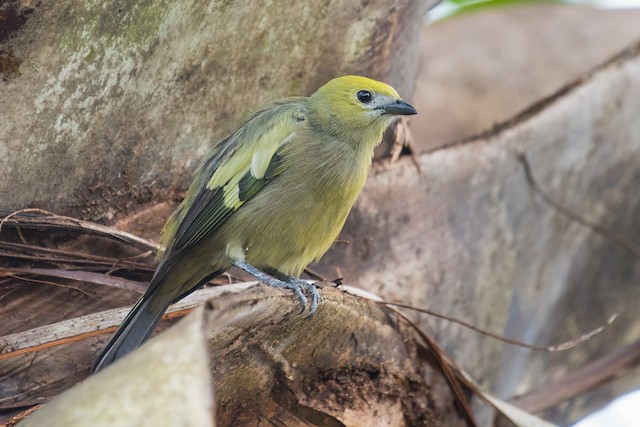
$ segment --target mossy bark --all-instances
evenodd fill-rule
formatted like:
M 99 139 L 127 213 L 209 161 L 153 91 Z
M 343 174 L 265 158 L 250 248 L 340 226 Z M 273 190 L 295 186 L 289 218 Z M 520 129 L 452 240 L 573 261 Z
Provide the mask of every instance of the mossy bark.
M 134 1 L 100 0 L 88 3 L 65 0 L 37 3 L 4 45 L 20 63 L 19 73 L 10 73 L 0 85 L 0 192 L 3 207 L 21 208 L 37 206 L 90 219 L 111 220 L 148 203 L 171 199 L 174 190 L 183 191 L 190 182 L 191 175 L 206 153 L 243 117 L 267 101 L 291 95 L 308 95 L 332 77 L 352 73 L 367 75 L 393 83 L 404 97 L 410 98 L 416 69 L 419 33 L 424 13 L 433 0 L 290 2 L 280 0 L 258 3 L 235 1 Z

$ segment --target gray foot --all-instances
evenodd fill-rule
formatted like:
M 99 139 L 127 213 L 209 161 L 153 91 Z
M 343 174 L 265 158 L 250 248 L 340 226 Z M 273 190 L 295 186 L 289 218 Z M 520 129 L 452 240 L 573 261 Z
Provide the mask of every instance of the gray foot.
M 233 265 L 245 271 L 253 276 L 261 282 L 271 286 L 288 289 L 292 290 L 302 305 L 301 314 L 305 310 L 307 303 L 305 292 L 309 294 L 311 298 L 311 303 L 309 309 L 309 317 L 313 316 L 317 309 L 320 297 L 319 293 L 315 285 L 291 276 L 287 275 L 276 270 L 269 270 L 269 274 L 267 274 L 249 264 L 244 261 L 232 261 Z M 274 277 L 270 276 L 271 273 Z

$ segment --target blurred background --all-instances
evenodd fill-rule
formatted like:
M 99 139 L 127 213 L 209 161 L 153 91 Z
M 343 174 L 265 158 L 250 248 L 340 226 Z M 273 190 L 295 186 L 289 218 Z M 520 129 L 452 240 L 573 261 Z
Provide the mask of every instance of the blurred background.
M 640 10 L 636 1 L 537 1 L 335 0 L 300 2 L 271 0 L 266 8 L 242 1 L 161 0 L 136 2 L 117 0 L 39 2 L 28 0 L 0 0 L 0 209 L 37 208 L 114 227 L 153 240 L 191 182 L 193 170 L 239 120 L 265 102 L 291 95 L 309 95 L 330 78 L 346 74 L 362 74 L 388 82 L 420 112 L 407 123 L 412 138 L 385 138 L 363 193 L 350 215 L 340 240 L 314 269 L 327 278 L 344 277 L 345 282 L 393 300 L 433 309 L 489 331 L 533 344 L 550 345 L 578 338 L 619 312 L 618 320 L 603 332 L 567 352 L 537 352 L 507 345 L 452 323 L 412 312 L 407 314 L 487 391 L 559 425 L 571 425 L 640 385 L 640 262 L 626 251 L 543 199 L 528 179 L 518 154 L 525 154 L 542 188 L 559 204 L 635 242 L 640 241 L 640 96 Z M 0 282 L 0 337 L 134 303 L 138 293 L 94 283 L 32 273 L 4 277 Z M 60 393 L 87 376 L 89 366 L 105 335 L 4 359 L 0 364 L 0 416 Z M 139 259 L 134 250 L 35 229 L 25 236 L 5 225 L 0 231 L 1 269 L 42 267 L 72 270 L 79 268 L 67 259 L 46 259 L 19 251 L 72 250 L 81 255 Z M 639 402 L 636 394 L 622 397 L 579 426 L 637 427 Z M 146 282 L 154 268 L 150 255 L 115 273 L 99 265 L 90 271 Z M 390 153 L 405 142 L 409 146 L 397 160 Z M 443 402 L 451 396 L 430 390 Z
M 624 0 L 522 1 L 518 0 L 453 0 L 440 3 L 428 12 L 422 35 L 421 52 L 415 97 L 428 119 L 414 121 L 413 125 L 421 143 L 430 149 L 449 142 L 459 140 L 484 131 L 516 114 L 540 99 L 550 95 L 594 67 L 604 62 L 640 38 L 640 0 Z
M 421 150 L 429 150 L 479 134 L 510 118 L 536 102 L 554 93 L 640 39 L 640 0 L 579 0 L 557 1 L 483 0 L 451 0 L 442 2 L 428 12 L 423 30 L 415 98 L 418 109 L 427 119 L 411 122 Z M 635 427 L 640 425 L 640 391 L 632 391 L 614 400 L 602 409 L 575 423 L 574 427 Z

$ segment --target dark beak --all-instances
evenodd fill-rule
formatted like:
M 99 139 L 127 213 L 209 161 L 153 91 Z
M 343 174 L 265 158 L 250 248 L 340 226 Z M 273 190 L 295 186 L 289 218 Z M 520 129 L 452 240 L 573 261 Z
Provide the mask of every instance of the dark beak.
M 393 103 L 383 106 L 384 114 L 395 115 L 413 115 L 418 114 L 414 107 L 404 101 L 399 99 Z

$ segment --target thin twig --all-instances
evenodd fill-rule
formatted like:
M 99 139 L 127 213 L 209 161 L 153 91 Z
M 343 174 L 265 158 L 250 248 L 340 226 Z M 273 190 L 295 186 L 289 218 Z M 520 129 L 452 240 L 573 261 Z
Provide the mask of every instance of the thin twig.
M 117 259 L 115 261 L 107 272 L 106 274 L 108 275 L 122 268 L 123 267 L 119 264 L 123 264 L 129 261 L 133 261 L 139 259 L 141 259 L 153 254 L 153 251 L 149 250 L 141 254 L 135 255 L 135 256 Z
M 486 336 L 512 345 L 537 351 L 554 352 L 565 351 L 574 347 L 590 339 L 594 336 L 600 333 L 614 322 L 618 315 L 617 313 L 609 317 L 606 323 L 586 333 L 575 339 L 564 342 L 556 345 L 548 346 L 541 346 L 525 343 L 499 335 L 493 333 L 479 328 L 469 323 L 456 318 L 438 313 L 433 311 L 412 306 L 408 304 L 384 301 L 373 301 L 379 304 L 404 308 L 433 316 L 457 324 Z
M 145 249 L 156 251 L 159 246 L 156 242 L 133 235 L 124 231 L 69 217 L 57 215 L 41 209 L 24 209 L 7 214 L 0 222 L 0 231 L 4 225 L 15 227 L 19 225 L 24 227 L 39 228 L 48 228 L 65 229 L 84 232 L 84 233 L 102 236 L 132 244 Z
M 41 407 L 44 403 L 40 403 L 30 407 L 12 417 L 4 426 L 5 427 L 12 427 L 16 425 L 21 421 Z
M 21 276 L 9 273 L 6 274 L 6 275 L 15 279 L 24 281 L 29 282 L 37 283 L 57 287 L 71 289 L 88 296 L 93 299 L 96 299 L 96 297 L 85 291 L 74 286 L 70 285 L 66 285 L 54 282 L 42 280 L 35 279 Z
M 29 371 L 33 365 L 38 355 L 38 352 L 34 352 L 33 356 L 30 360 L 26 367 L 23 370 L 21 379 L 19 383 L 16 388 L 18 390 L 22 390 L 24 384 L 27 378 L 27 373 L 28 375 Z
M 119 262 L 130 267 L 142 269 L 147 268 L 152 268 L 149 264 L 132 262 L 131 260 L 141 256 L 146 256 L 150 251 L 131 257 L 117 259 L 115 258 L 86 253 L 77 252 L 59 249 L 50 248 L 28 244 L 24 244 L 0 241 L 0 247 L 10 250 L 14 250 L 19 252 L 28 254 L 39 253 L 43 253 L 65 257 L 64 259 L 52 258 L 43 258 L 44 261 L 53 261 L 72 262 L 78 259 L 84 259 L 98 261 L 102 263 L 111 265 L 115 262 Z
M 141 293 L 146 289 L 147 283 L 139 282 L 114 276 L 88 271 L 67 270 L 59 269 L 29 268 L 0 268 L 0 276 L 5 275 L 19 275 L 24 274 L 67 279 L 76 281 L 113 287 L 125 290 Z
M 326 280 L 321 274 L 307 267 L 304 270 L 305 273 L 315 279 L 320 281 L 325 282 Z
M 550 206 L 559 213 L 611 241 L 631 254 L 636 260 L 640 261 L 640 247 L 624 236 L 602 225 L 587 219 L 567 208 L 553 199 L 547 192 L 543 190 L 534 176 L 529 162 L 524 152 L 517 155 L 517 159 L 522 163 L 528 183 L 534 191 L 546 204 Z
M 500 403 L 500 400 L 494 398 L 488 393 L 482 390 L 470 376 L 453 362 L 440 347 L 438 343 L 427 336 L 416 324 L 396 310 L 391 308 L 399 317 L 415 331 L 424 342 L 426 346 L 441 368 L 460 403 L 463 407 L 467 416 L 467 422 L 475 425 L 475 420 L 466 396 L 464 388 L 475 395 L 508 420 L 514 425 L 521 425 L 514 417 L 516 413 L 502 409 L 506 406 L 511 406 L 505 402 Z M 535 425 L 546 426 L 551 426 L 553 425 L 542 420 L 537 420 Z
M 560 100 L 566 97 L 592 79 L 598 74 L 607 69 L 614 64 L 619 64 L 637 57 L 640 52 L 640 41 L 636 40 L 622 51 L 618 52 L 598 65 L 592 68 L 572 81 L 567 83 L 552 94 L 538 100 L 524 109 L 504 121 L 494 124 L 491 128 L 459 140 L 449 142 L 425 151 L 428 154 L 449 149 L 466 144 L 479 143 L 507 130 L 515 127 L 519 124 L 538 114 Z
M 559 378 L 547 382 L 539 387 L 524 394 L 510 399 L 509 402 L 529 412 L 539 412 L 557 405 L 575 397 L 581 395 L 610 380 L 618 377 L 640 365 L 640 340 L 617 350 L 613 351 L 574 370 Z
M 18 235 L 23 244 L 28 244 L 28 243 L 22 232 L 22 231 L 20 227 L 16 226 L 16 232 Z
M 430 338 L 413 322 L 396 309 L 389 307 L 392 311 L 396 313 L 399 319 L 411 327 L 420 337 L 436 361 L 463 410 L 465 415 L 465 419 L 470 426 L 477 427 L 478 423 L 475 419 L 472 409 L 466 394 L 462 388 L 460 382 L 460 375 L 457 374 L 458 369 L 436 342 Z

